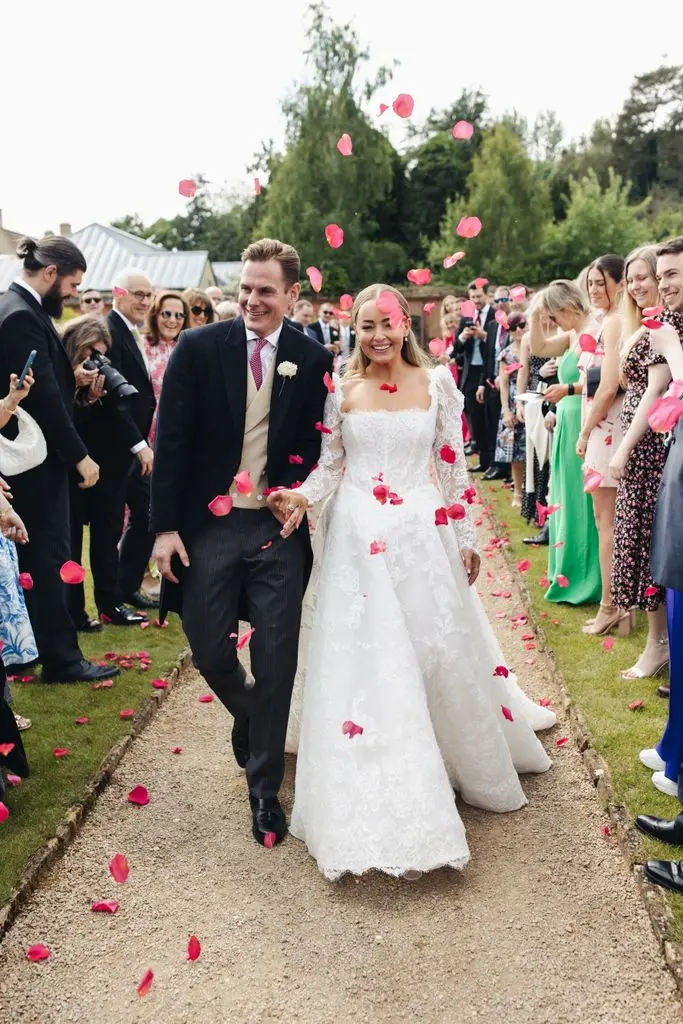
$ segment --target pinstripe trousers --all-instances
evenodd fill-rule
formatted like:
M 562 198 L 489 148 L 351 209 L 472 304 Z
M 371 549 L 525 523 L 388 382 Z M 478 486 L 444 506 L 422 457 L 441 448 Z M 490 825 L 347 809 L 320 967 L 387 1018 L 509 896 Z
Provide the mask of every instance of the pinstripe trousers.
M 304 586 L 305 550 L 300 537 L 280 538 L 280 525 L 268 509 L 252 510 L 234 508 L 228 517 L 215 517 L 189 544 L 190 567 L 183 576 L 183 625 L 199 671 L 240 726 L 248 721 L 250 757 L 246 766 L 250 794 L 256 798 L 275 797 L 284 775 L 284 749 L 291 697 L 297 665 L 299 633 Z M 245 672 L 238 660 L 235 639 L 229 635 L 236 632 L 240 611 L 245 603 L 254 632 L 249 644 L 252 673 L 256 682 L 253 688 L 245 688 Z

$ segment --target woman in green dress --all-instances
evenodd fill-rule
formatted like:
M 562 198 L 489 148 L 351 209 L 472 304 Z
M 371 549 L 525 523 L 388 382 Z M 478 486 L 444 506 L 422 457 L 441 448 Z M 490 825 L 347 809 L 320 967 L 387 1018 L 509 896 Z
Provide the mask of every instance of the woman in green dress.
M 560 507 L 550 517 L 548 578 L 550 583 L 545 600 L 577 604 L 600 601 L 601 591 L 598 538 L 590 495 L 584 492 L 583 463 L 576 453 L 576 446 L 581 429 L 581 396 L 583 385 L 578 365 L 581 352 L 579 338 L 584 333 L 598 337 L 599 327 L 592 315 L 585 296 L 572 281 L 558 280 L 552 282 L 538 297 L 530 315 L 530 346 L 533 355 L 560 360 L 558 368 L 559 383 L 550 387 L 545 394 L 546 401 L 556 405 L 557 411 L 549 414 L 546 423 L 553 433 L 549 505 Z M 547 339 L 541 327 L 544 315 L 556 325 L 559 332 Z

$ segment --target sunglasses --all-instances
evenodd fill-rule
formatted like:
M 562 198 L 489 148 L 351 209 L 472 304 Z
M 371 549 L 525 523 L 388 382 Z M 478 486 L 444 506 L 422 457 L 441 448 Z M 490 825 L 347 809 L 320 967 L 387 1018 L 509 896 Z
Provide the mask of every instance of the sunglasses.
M 181 323 L 184 319 L 184 312 L 175 312 L 168 310 L 161 310 L 160 316 L 165 320 L 169 320 L 173 318 Z M 192 312 L 195 312 L 194 308 Z
M 209 310 L 207 307 L 195 306 L 191 306 L 191 313 L 196 317 L 203 315 L 207 317 L 209 316 Z
M 503 297 L 499 298 L 495 298 L 494 301 L 497 304 L 503 303 L 507 303 L 511 300 L 507 297 Z
M 88 305 L 93 304 L 101 303 L 103 301 L 101 295 L 96 297 L 87 297 L 82 300 L 84 304 Z
M 131 293 L 136 300 L 140 302 L 151 299 L 153 295 L 152 291 L 137 290 Z
M 323 316 L 331 316 L 333 315 L 333 311 L 329 310 L 323 310 L 322 313 Z

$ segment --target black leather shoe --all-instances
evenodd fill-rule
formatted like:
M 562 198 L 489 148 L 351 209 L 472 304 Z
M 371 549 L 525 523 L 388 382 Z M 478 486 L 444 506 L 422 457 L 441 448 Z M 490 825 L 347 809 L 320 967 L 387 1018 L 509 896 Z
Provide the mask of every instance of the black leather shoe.
M 103 631 L 103 624 L 96 619 L 87 618 L 77 626 L 78 632 L 91 633 L 97 633 Z
M 680 861 L 651 860 L 646 862 L 644 871 L 646 879 L 651 882 L 679 894 L 683 895 L 683 867 Z
M 147 619 L 147 616 L 131 610 L 124 605 L 121 605 L 100 614 L 101 623 L 122 626 L 131 626 L 138 625 Z
M 106 666 L 100 666 L 83 659 L 76 668 L 60 674 L 50 673 L 43 670 L 41 679 L 46 683 L 55 683 L 95 682 L 115 677 L 121 672 L 117 666 L 110 665 Z
M 151 609 L 155 609 L 159 607 L 159 600 L 148 596 L 140 590 L 123 598 L 124 602 L 138 609 L 144 610 Z
M 286 821 L 284 813 L 277 798 L 257 799 L 250 796 L 253 820 L 252 831 L 255 840 L 262 845 L 271 845 L 282 842 L 286 834 Z M 265 843 L 268 835 L 275 836 L 269 843 Z
M 479 466 L 469 467 L 469 472 L 474 473 L 483 473 L 487 471 L 485 467 L 478 465 Z
M 478 451 L 477 445 L 472 442 L 470 442 L 465 446 L 464 451 L 466 456 L 476 455 Z
M 245 768 L 250 755 L 249 744 L 249 719 L 239 723 L 235 722 L 233 726 L 231 738 L 235 759 L 240 768 Z
M 670 695 L 670 686 L 667 684 L 663 684 L 657 687 L 657 695 L 665 699 L 668 699 Z
M 676 846 L 683 846 L 683 812 L 672 821 L 649 815 L 639 815 L 636 819 L 636 827 L 642 832 L 650 837 L 665 843 Z
M 503 480 L 508 482 L 512 479 L 509 473 L 494 466 L 485 472 L 483 479 L 489 481 Z
M 549 544 L 549 528 L 546 524 L 542 529 L 540 533 L 534 537 L 526 538 L 523 539 L 523 543 L 527 545 L 546 546 Z

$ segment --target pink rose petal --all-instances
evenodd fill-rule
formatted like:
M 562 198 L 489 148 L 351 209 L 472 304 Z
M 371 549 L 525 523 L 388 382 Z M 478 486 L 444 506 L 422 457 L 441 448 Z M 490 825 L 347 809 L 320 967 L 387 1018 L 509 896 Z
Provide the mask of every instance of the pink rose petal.
M 347 157 L 352 155 L 353 146 L 351 136 L 345 132 L 337 142 L 337 148 L 341 155 Z
M 234 502 L 233 498 L 229 495 L 217 495 L 208 505 L 208 509 L 214 516 L 219 517 L 226 516 L 232 511 Z
M 331 248 L 336 249 L 340 248 L 343 244 L 344 238 L 344 230 L 338 225 L 333 223 L 326 225 L 325 232 L 326 239 Z
M 482 226 L 480 219 L 477 217 L 462 217 L 456 229 L 456 233 L 461 237 L 470 238 L 476 237 L 480 233 Z
M 392 105 L 394 111 L 400 118 L 407 118 L 411 116 L 414 108 L 414 102 L 413 97 L 409 94 L 402 93 L 397 96 Z
M 311 286 L 316 293 L 320 292 L 322 285 L 322 275 L 319 269 L 314 266 L 309 266 L 306 270 L 306 274 L 310 282 Z
M 453 125 L 452 134 L 453 138 L 457 140 L 468 140 L 472 137 L 474 130 L 473 125 L 467 121 L 463 120 L 460 120 Z
M 178 189 L 180 195 L 191 200 L 196 194 L 197 190 L 197 186 L 195 181 L 191 179 L 184 179 L 179 182 Z

